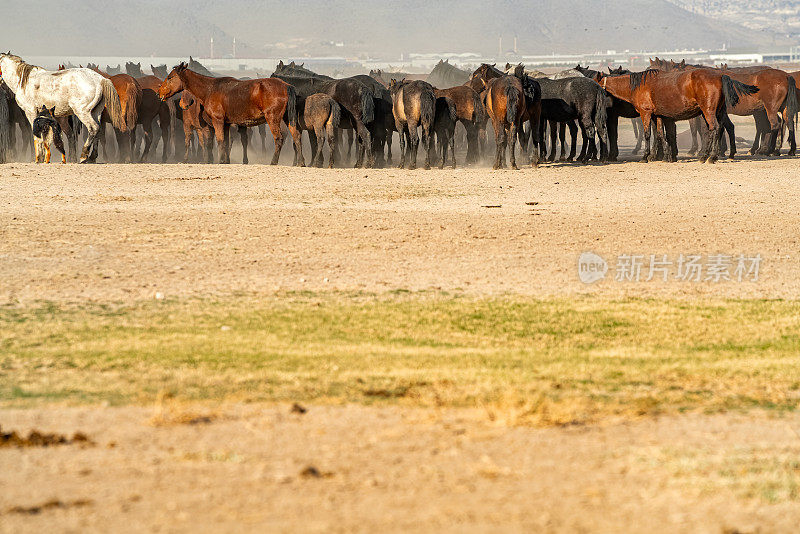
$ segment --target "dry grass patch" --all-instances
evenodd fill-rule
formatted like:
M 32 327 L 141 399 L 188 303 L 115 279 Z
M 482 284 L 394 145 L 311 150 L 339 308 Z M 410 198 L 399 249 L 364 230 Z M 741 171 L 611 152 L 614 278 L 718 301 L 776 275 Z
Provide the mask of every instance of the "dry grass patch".
M 575 299 L 538 300 L 516 296 L 477 298 L 436 293 L 374 295 L 341 293 L 287 293 L 261 298 L 242 296 L 218 300 L 150 301 L 131 306 L 41 304 L 33 307 L 0 307 L 0 406 L 28 406 L 52 402 L 87 403 L 106 401 L 115 404 L 157 402 L 162 391 L 175 397 L 168 402 L 205 400 L 388 403 L 410 406 L 481 407 L 489 419 L 504 424 L 560 425 L 590 422 L 613 416 L 630 417 L 695 410 L 795 409 L 800 397 L 800 304 L 786 301 L 707 301 Z M 172 425 L 208 414 L 175 415 L 167 404 L 156 418 Z

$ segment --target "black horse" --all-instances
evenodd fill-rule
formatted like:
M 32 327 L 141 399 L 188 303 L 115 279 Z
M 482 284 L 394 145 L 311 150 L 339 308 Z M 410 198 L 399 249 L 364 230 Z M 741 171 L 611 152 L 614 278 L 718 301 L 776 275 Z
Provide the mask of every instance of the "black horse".
M 372 90 L 359 81 L 351 78 L 337 80 L 314 76 L 291 76 L 275 72 L 272 76 L 282 80 L 295 87 L 297 94 L 297 107 L 299 111 L 304 108 L 306 98 L 312 94 L 319 93 L 327 94 L 340 105 L 342 113 L 340 128 L 353 128 L 358 133 L 359 145 L 355 167 L 373 167 L 375 163 L 374 153 L 372 149 L 372 135 L 367 126 L 375 121 L 375 105 Z M 312 147 L 316 141 L 312 140 Z

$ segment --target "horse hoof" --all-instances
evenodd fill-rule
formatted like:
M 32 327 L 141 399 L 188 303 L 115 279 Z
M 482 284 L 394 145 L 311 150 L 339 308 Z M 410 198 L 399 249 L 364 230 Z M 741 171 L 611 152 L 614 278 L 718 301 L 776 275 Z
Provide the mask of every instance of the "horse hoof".
M 511 167 L 511 169 L 515 170 L 519 170 L 519 168 L 516 164 L 512 164 Z
M 649 163 L 650 159 L 651 158 L 645 157 L 644 157 L 639 160 L 640 163 Z

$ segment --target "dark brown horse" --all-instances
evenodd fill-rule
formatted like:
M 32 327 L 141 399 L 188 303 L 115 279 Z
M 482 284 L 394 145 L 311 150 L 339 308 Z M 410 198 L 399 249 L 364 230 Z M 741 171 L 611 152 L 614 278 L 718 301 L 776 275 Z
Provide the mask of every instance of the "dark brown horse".
M 337 150 L 336 130 L 339 128 L 341 119 L 341 109 L 338 103 L 325 93 L 317 93 L 305 98 L 303 118 L 304 128 L 309 131 L 309 136 L 313 130 L 316 140 L 315 152 L 312 156 L 311 166 L 323 167 L 323 146 L 327 136 L 330 151 L 329 162 L 329 169 L 334 167 Z
M 205 112 L 211 120 L 220 149 L 220 163 L 230 163 L 230 152 L 229 133 L 231 124 L 239 126 L 243 144 L 246 148 L 247 128 L 267 123 L 275 139 L 275 150 L 271 164 L 277 165 L 284 140 L 284 136 L 281 130 L 281 122 L 286 122 L 294 142 L 295 150 L 295 165 L 305 166 L 297 117 L 297 97 L 294 87 L 277 78 L 270 78 L 242 81 L 232 78 L 215 78 L 201 75 L 188 69 L 187 64 L 183 63 L 175 67 L 159 89 L 159 95 L 163 101 L 184 90 L 190 90 L 204 108 Z
M 153 122 L 157 117 L 163 143 L 162 162 L 166 163 L 170 154 L 170 147 L 173 119 L 175 114 L 168 103 L 160 99 L 158 92 L 162 83 L 161 79 L 151 75 L 146 75 L 137 80 L 142 88 L 142 106 L 140 111 L 139 124 L 143 127 L 145 138 L 145 144 L 140 161 L 146 161 L 153 142 Z
M 438 141 L 441 154 L 438 168 L 443 169 L 447 162 L 448 149 L 450 151 L 452 158 L 451 166 L 454 170 L 457 166 L 455 154 L 455 129 L 458 118 L 455 104 L 449 97 L 443 96 L 437 96 L 436 101 L 435 116 L 433 129 Z
M 355 167 L 373 167 L 375 163 L 375 154 L 373 150 L 371 127 L 376 114 L 375 98 L 371 89 L 353 77 L 337 80 L 322 76 L 313 75 L 295 76 L 280 74 L 276 71 L 273 76 L 291 85 L 296 91 L 298 102 L 298 112 L 302 114 L 305 98 L 316 93 L 325 93 L 336 101 L 341 106 L 342 118 L 339 128 L 356 131 L 359 144 Z M 312 136 L 312 144 L 317 141 Z M 301 121 L 298 126 L 302 127 Z
M 737 106 L 740 96 L 756 94 L 759 88 L 738 82 L 718 71 L 706 69 L 666 72 L 650 69 L 645 71 L 616 77 L 601 75 L 602 87 L 616 97 L 629 102 L 637 109 L 645 126 L 645 152 L 642 161 L 647 162 L 650 158 L 650 125 L 652 119 L 661 119 L 673 123 L 678 120 L 687 120 L 702 115 L 709 129 L 699 161 L 714 163 L 718 159 L 721 124 L 727 120 L 727 106 Z M 666 145 L 669 141 L 670 150 L 664 150 L 667 160 L 673 160 L 677 150 L 674 137 L 665 139 L 663 130 L 659 127 L 658 134 Z
M 470 87 L 462 85 L 446 89 L 436 89 L 435 93 L 438 98 L 445 97 L 450 99 L 456 107 L 457 119 L 465 128 L 467 133 L 467 148 L 466 163 L 476 163 L 479 157 L 479 132 L 485 129 L 488 118 L 479 93 Z
M 436 97 L 433 87 L 426 82 L 417 80 L 411 81 L 399 81 L 392 79 L 389 85 L 389 90 L 392 96 L 394 117 L 397 131 L 400 137 L 401 160 L 398 168 L 404 168 L 408 157 L 410 157 L 409 169 L 416 169 L 418 151 L 420 140 L 417 128 L 422 127 L 422 142 L 425 153 L 425 169 L 431 169 L 431 159 L 433 148 L 433 131 L 436 109 Z

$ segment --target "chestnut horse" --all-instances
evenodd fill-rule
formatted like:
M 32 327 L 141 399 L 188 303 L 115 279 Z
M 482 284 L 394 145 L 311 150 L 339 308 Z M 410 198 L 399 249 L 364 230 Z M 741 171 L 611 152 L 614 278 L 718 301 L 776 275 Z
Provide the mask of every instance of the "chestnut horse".
M 137 80 L 127 74 L 109 75 L 99 70 L 100 69 L 93 66 L 93 70 L 111 81 L 118 93 L 123 113 L 123 121 L 119 129 L 114 129 L 120 153 L 118 154 L 120 162 L 133 163 L 134 136 L 142 101 L 142 90 Z M 102 115 L 102 123 L 112 124 L 111 118 L 105 109 Z M 106 139 L 103 134 L 101 140 Z
M 604 89 L 616 97 L 629 102 L 637 109 L 645 126 L 645 150 L 642 162 L 650 160 L 650 125 L 652 119 L 664 120 L 670 131 L 675 121 L 690 119 L 702 115 L 709 126 L 700 161 L 714 163 L 718 157 L 721 126 L 727 118 L 727 106 L 737 106 L 741 95 L 751 95 L 758 92 L 758 88 L 734 80 L 718 71 L 706 69 L 666 72 L 649 69 L 642 72 L 612 77 L 601 74 L 601 83 Z M 670 149 L 664 151 L 668 161 L 674 160 L 677 149 L 674 138 L 664 139 L 664 131 L 658 127 L 658 134 L 665 143 L 669 141 Z
M 506 148 L 510 147 L 510 164 L 513 169 L 518 169 L 516 162 L 515 148 L 519 131 L 522 126 L 526 110 L 525 94 L 521 80 L 514 76 L 504 75 L 500 77 L 482 81 L 485 85 L 484 102 L 487 115 L 492 122 L 496 140 L 496 156 L 493 168 L 498 169 L 504 168 L 506 163 Z
M 295 165 L 305 166 L 302 150 L 301 133 L 298 125 L 297 98 L 295 88 L 281 80 L 270 78 L 242 81 L 229 77 L 215 78 L 201 75 L 189 69 L 185 62 L 175 67 L 159 89 L 160 99 L 165 100 L 184 90 L 189 90 L 203 107 L 213 126 L 220 150 L 220 163 L 230 163 L 230 152 L 229 133 L 231 124 L 239 126 L 242 137 L 243 146 L 246 146 L 247 134 L 246 128 L 260 125 L 266 122 L 269 126 L 275 141 L 275 150 L 271 164 L 277 165 L 284 140 L 284 136 L 281 130 L 281 122 L 285 119 L 294 142 L 295 152 Z
M 759 66 L 716 69 L 738 82 L 758 87 L 759 91 L 752 95 L 742 95 L 737 105 L 728 109 L 729 114 L 741 116 L 754 116 L 757 127 L 757 137 L 750 154 L 760 153 L 765 156 L 773 152 L 781 125 L 779 119 L 781 115 L 789 128 L 790 139 L 794 139 L 794 120 L 799 110 L 796 84 L 792 76 L 783 71 L 763 65 Z M 678 63 L 657 59 L 650 64 L 657 65 L 659 70 L 667 71 L 678 70 L 688 70 L 705 67 L 698 65 L 686 64 L 685 60 Z M 788 155 L 794 155 L 796 147 L 792 146 Z M 735 150 L 735 143 L 732 139 L 732 154 Z M 763 140 L 759 149 L 758 142 L 760 136 Z
M 179 101 L 179 106 L 182 111 L 183 124 L 184 128 L 185 149 L 184 164 L 189 162 L 191 142 L 194 132 L 197 132 L 199 144 L 202 150 L 204 163 L 212 163 L 213 159 L 213 137 L 210 125 L 205 114 L 202 106 L 190 91 L 184 90 Z

